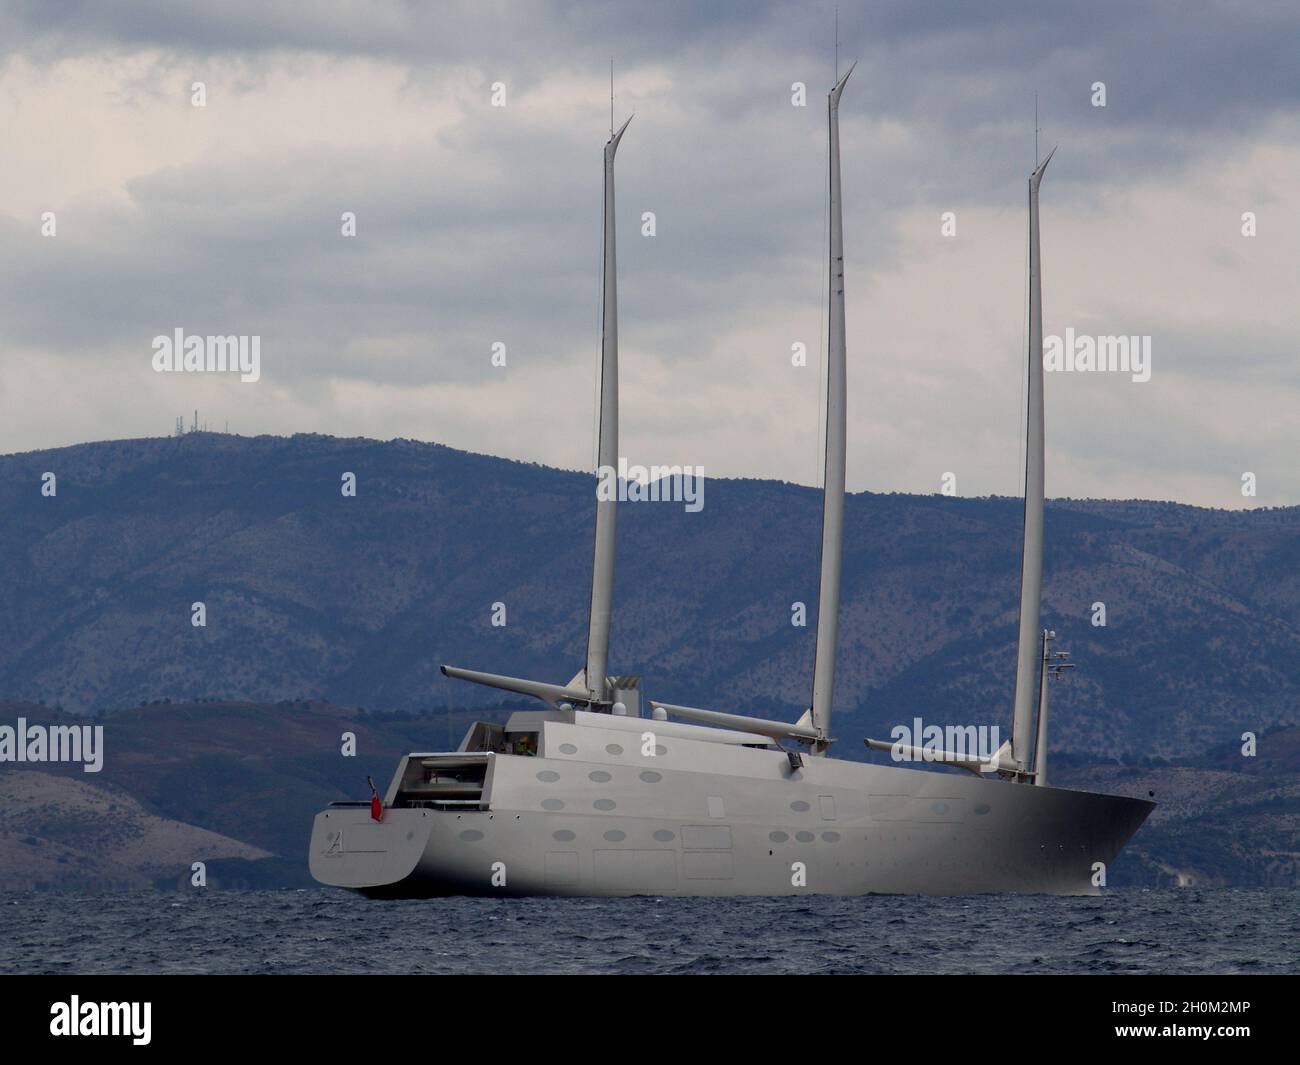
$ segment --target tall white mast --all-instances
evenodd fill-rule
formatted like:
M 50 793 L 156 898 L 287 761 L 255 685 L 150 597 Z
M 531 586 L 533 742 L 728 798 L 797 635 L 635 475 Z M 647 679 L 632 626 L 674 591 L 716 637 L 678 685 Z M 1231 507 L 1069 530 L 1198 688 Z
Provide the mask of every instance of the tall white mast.
M 1055 148 L 1029 176 L 1029 272 L 1030 276 L 1028 350 L 1028 388 L 1024 518 L 1018 651 L 1011 753 L 1019 771 L 1033 770 L 1028 763 L 1032 730 L 1037 709 L 1040 666 L 1040 616 L 1043 552 L 1043 520 L 1045 481 L 1043 334 L 1039 215 L 1039 184 L 1054 152 Z
M 612 131 L 604 149 L 604 174 L 602 346 L 599 407 L 597 493 L 587 654 L 584 668 L 565 686 L 442 665 L 441 670 L 446 676 L 540 699 L 554 706 L 610 704 L 612 695 L 608 679 L 608 649 L 611 624 L 617 495 L 603 500 L 599 491 L 602 471 L 613 471 L 615 488 L 618 466 L 618 352 L 614 169 L 615 152 L 630 119 L 616 131 Z
M 853 67 L 838 80 L 828 96 L 830 232 L 829 259 L 829 320 L 823 518 L 818 616 L 811 714 L 812 724 L 819 737 L 812 745 L 812 754 L 824 754 L 830 738 L 842 562 L 843 509 L 846 456 L 846 341 L 844 295 L 843 246 L 838 106 L 843 87 L 853 71 Z
M 619 142 L 630 121 L 630 117 L 617 132 L 612 132 L 604 150 L 604 220 L 602 345 L 598 456 L 598 485 L 600 471 L 618 471 L 618 333 L 614 159 Z M 602 499 L 598 496 L 596 506 L 592 584 L 585 678 L 585 687 L 595 701 L 606 701 L 609 696 L 607 677 L 609 636 L 611 623 L 617 498 Z

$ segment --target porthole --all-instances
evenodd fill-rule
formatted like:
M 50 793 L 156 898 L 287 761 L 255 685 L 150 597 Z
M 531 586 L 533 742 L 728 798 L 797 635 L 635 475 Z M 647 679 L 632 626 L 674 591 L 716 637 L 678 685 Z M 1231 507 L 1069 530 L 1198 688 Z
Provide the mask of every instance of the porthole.
M 769 834 L 769 841 L 777 843 L 783 843 L 789 841 L 789 835 L 783 831 L 774 831 Z
M 617 744 L 612 743 L 605 746 L 605 750 L 608 754 L 618 756 L 624 753 L 623 747 Z
M 576 839 L 575 833 L 569 830 L 559 830 L 552 833 L 554 840 L 562 842 L 570 842 Z
M 675 838 L 675 833 L 665 829 L 660 829 L 653 832 L 653 837 L 656 841 L 663 842 L 672 842 Z
M 815 837 L 814 833 L 807 831 L 801 831 L 796 833 L 796 840 L 803 843 L 815 842 Z
M 553 798 L 549 798 L 542 801 L 541 806 L 544 809 L 550 811 L 558 811 L 564 809 L 565 803 L 561 800 Z
M 571 743 L 562 743 L 559 747 L 559 752 L 568 755 L 574 755 L 578 753 L 578 749 L 577 746 Z
M 603 834 L 603 838 L 607 841 L 612 842 L 623 842 L 626 838 L 626 833 L 616 829 L 608 831 Z
M 793 811 L 801 813 L 803 812 L 807 812 L 812 808 L 808 802 L 800 800 L 796 800 L 790 803 L 790 807 Z
M 647 770 L 639 774 L 641 781 L 648 783 L 659 783 L 662 779 L 662 774 L 655 771 Z
M 589 773 L 589 779 L 594 782 L 601 783 L 609 782 L 611 779 L 611 774 L 601 770 L 597 770 Z
M 609 811 L 616 808 L 616 804 L 613 800 L 605 799 L 600 799 L 595 801 L 594 806 L 597 810 L 605 811 Z
M 536 773 L 536 779 L 542 782 L 557 782 L 560 778 L 560 773 L 550 770 L 544 770 Z

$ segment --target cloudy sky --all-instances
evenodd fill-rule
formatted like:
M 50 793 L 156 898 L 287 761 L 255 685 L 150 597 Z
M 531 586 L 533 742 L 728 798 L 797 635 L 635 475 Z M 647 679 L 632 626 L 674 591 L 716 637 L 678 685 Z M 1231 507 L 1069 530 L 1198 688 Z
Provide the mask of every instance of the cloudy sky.
M 574 469 L 590 468 L 599 323 L 600 157 L 609 122 L 609 61 L 615 63 L 615 119 L 636 112 L 618 156 L 623 454 L 632 462 L 702 464 L 709 474 L 816 482 L 824 319 L 825 95 L 833 76 L 833 3 L 392 3 L 234 0 L 185 8 L 161 1 L 6 3 L 0 16 L 0 110 L 6 142 L 0 174 L 0 452 L 169 433 L 179 413 L 240 434 L 309 432 L 421 439 Z M 925 3 L 840 3 L 840 62 L 860 61 L 841 103 L 850 392 L 850 489 L 935 492 L 950 471 L 961 495 L 1019 493 L 1025 357 L 1025 179 L 1033 164 L 1035 92 L 1044 146 L 1061 145 L 1042 187 L 1046 332 L 1151 336 L 1151 381 L 1110 373 L 1048 375 L 1048 492 L 1056 496 L 1144 497 L 1232 507 L 1300 503 L 1300 66 L 1300 9 L 1293 4 Z M 151 339 L 180 327 L 189 333 L 260 335 L 261 380 L 153 372 Z M 1242 498 L 1242 473 L 1256 474 L 1258 496 Z M 808 85 L 808 106 L 792 106 L 793 83 Z M 807 345 L 808 366 L 791 366 L 793 343 Z M 342 213 L 355 212 L 357 236 L 341 235 Z M 506 367 L 491 366 L 493 343 L 506 344 Z M 940 232 L 943 212 L 956 213 L 956 235 Z M 193 106 L 193 83 L 205 83 L 206 107 Z M 643 213 L 655 213 L 655 236 L 641 235 Z

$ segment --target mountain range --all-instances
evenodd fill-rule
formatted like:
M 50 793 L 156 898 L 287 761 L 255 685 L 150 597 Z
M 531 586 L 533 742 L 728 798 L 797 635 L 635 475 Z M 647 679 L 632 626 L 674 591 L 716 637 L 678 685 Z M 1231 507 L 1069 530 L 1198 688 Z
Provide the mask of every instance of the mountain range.
M 404 440 L 256 437 L 197 432 L 176 437 L 96 443 L 0 457 L 0 582 L 0 695 L 84 714 L 159 700 L 321 700 L 373 710 L 427 711 L 500 705 L 500 693 L 444 679 L 441 662 L 565 683 L 584 662 L 594 500 L 591 476 Z M 1047 506 L 1043 620 L 1079 667 L 1053 691 L 1052 749 L 1100 758 L 1187 758 L 1269 728 L 1300 723 L 1300 507 L 1228 511 L 1140 501 L 1053 500 Z M 808 702 L 816 610 L 820 501 L 816 489 L 774 481 L 709 479 L 699 513 L 667 502 L 620 504 L 611 670 L 641 676 L 646 694 L 664 701 L 795 719 Z M 1017 499 L 855 493 L 848 496 L 835 729 L 842 756 L 862 757 L 861 738 L 910 722 L 1009 725 L 1014 669 L 1021 505 Z M 345 473 L 355 476 L 356 495 L 344 494 Z

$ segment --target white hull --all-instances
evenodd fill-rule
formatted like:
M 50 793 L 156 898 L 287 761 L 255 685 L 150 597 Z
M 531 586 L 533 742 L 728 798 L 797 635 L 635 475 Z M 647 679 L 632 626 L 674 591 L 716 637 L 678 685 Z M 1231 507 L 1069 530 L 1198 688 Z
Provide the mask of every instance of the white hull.
M 1097 862 L 1108 867 L 1155 805 L 1141 800 L 1014 783 L 964 774 L 812 758 L 793 771 L 785 752 L 690 738 L 716 730 L 648 720 L 602 717 L 608 728 L 585 723 L 602 716 L 576 713 L 577 721 L 545 721 L 542 757 L 490 753 L 483 794 L 474 806 L 401 806 L 399 781 L 394 782 L 398 804 L 377 824 L 364 806 L 334 806 L 316 816 L 310 851 L 311 871 L 318 881 L 382 897 L 422 897 L 443 895 L 678 896 L 1030 893 L 1097 895 Z M 652 731 L 660 754 L 641 756 L 642 735 Z M 412 754 L 403 763 L 398 780 L 408 767 L 439 756 Z

